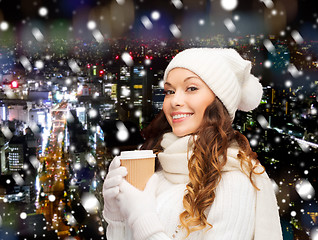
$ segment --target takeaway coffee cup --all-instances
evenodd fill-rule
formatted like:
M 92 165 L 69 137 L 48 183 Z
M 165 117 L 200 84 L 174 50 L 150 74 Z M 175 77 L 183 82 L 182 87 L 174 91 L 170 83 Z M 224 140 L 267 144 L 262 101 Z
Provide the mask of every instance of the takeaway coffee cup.
M 121 165 L 127 168 L 128 172 L 128 175 L 126 176 L 126 180 L 130 183 L 137 188 L 143 191 L 145 187 L 147 182 L 154 172 L 155 163 L 155 159 L 156 155 L 155 154 L 154 155 L 152 150 L 136 150 L 134 151 L 122 151 L 120 156 L 119 157 L 121 161 Z

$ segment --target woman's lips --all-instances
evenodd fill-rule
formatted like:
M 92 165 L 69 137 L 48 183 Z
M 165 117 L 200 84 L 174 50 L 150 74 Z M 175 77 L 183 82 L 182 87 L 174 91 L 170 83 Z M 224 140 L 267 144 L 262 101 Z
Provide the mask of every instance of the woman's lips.
M 180 122 L 184 120 L 193 115 L 193 113 L 174 113 L 173 112 L 172 117 L 173 122 Z

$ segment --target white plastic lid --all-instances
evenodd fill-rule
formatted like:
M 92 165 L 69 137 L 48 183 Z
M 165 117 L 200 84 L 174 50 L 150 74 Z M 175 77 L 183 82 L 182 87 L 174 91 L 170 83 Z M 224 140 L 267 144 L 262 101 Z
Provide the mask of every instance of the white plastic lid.
M 125 159 L 133 159 L 148 158 L 152 158 L 157 156 L 153 153 L 153 150 L 136 150 L 134 151 L 122 151 L 120 156 L 119 157 L 119 158 L 124 160 Z

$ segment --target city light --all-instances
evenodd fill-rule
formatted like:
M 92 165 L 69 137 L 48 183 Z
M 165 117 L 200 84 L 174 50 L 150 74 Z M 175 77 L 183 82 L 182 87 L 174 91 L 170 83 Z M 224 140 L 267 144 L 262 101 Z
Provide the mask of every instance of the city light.
M 18 88 L 19 86 L 19 85 L 18 81 L 14 80 L 15 81 L 12 81 L 10 86 L 12 87 L 10 88 Z
M 237 111 L 232 127 L 244 135 L 268 174 L 276 196 L 284 235 L 296 239 L 310 238 L 318 240 L 317 223 L 318 219 L 317 184 L 318 118 L 317 78 L 318 64 L 317 17 L 315 1 L 282 1 L 262 0 L 257 4 L 248 4 L 234 0 L 206 1 L 137 1 L 127 0 L 105 1 L 52 1 L 44 5 L 34 0 L 12 5 L 9 1 L 1 1 L 0 26 L 0 155 L 0 233 L 9 239 L 91 239 L 102 240 L 106 238 L 107 224 L 102 212 L 103 186 L 112 159 L 123 151 L 139 149 L 145 140 L 142 132 L 162 109 L 165 96 L 163 89 L 165 68 L 177 53 L 187 48 L 198 47 L 232 48 L 238 51 L 244 59 L 251 61 L 252 71 L 263 86 L 263 94 L 259 107 L 250 112 Z

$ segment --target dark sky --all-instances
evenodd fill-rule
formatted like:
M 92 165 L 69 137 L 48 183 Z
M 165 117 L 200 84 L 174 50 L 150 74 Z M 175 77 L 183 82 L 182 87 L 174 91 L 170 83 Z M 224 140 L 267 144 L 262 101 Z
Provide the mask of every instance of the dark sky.
M 102 6 L 111 2 L 117 2 L 114 0 L 51 0 L 0 0 L 0 8 L 6 21 L 19 21 L 27 17 L 33 17 L 37 16 L 37 11 L 40 6 L 46 6 L 49 10 L 49 17 L 53 18 L 57 17 L 72 18 L 72 11 L 80 7 L 85 7 L 89 8 L 97 6 Z M 163 1 L 157 0 L 134 0 L 134 4 L 138 7 L 134 10 L 140 12 L 156 10 L 166 11 L 174 14 L 182 11 L 177 11 L 170 0 Z M 298 8 L 297 12 L 299 17 L 306 20 L 313 20 L 315 15 L 317 19 L 318 9 L 318 5 L 316 0 L 296 0 Z M 221 1 L 215 0 L 181 0 L 183 3 L 183 7 L 190 6 L 194 11 L 200 9 L 200 6 L 208 6 L 212 3 L 214 4 Z M 236 10 L 249 11 L 255 11 L 254 7 L 258 5 L 260 6 L 265 5 L 259 0 L 258 1 L 252 0 L 239 0 Z M 282 2 L 282 3 L 287 5 L 291 0 L 281 0 L 277 1 L 273 0 L 274 4 Z
M 73 24 L 76 31 L 75 25 L 84 28 L 84 26 L 89 20 L 93 10 L 95 13 L 95 19 L 102 16 L 109 19 L 100 20 L 99 24 L 103 34 L 109 33 L 110 36 L 117 37 L 125 34 L 134 32 L 136 35 L 145 33 L 152 37 L 172 35 L 169 31 L 169 25 L 174 24 L 182 29 L 183 37 L 190 36 L 206 37 L 209 32 L 211 35 L 228 33 L 228 31 L 224 26 L 223 20 L 228 18 L 233 20 L 235 15 L 241 18 L 233 24 L 237 25 L 237 30 L 233 33 L 238 35 L 251 34 L 278 34 L 281 30 L 292 29 L 305 29 L 306 33 L 311 32 L 307 35 L 317 35 L 318 21 L 318 5 L 316 0 L 273 0 L 274 7 L 270 9 L 260 0 L 238 0 L 238 6 L 231 12 L 224 10 L 219 3 L 223 0 L 179 0 L 183 6 L 179 9 L 169 0 L 51 0 L 0 0 L 0 22 L 5 21 L 9 23 L 11 30 L 24 24 L 24 26 L 37 24 L 50 26 L 55 20 L 67 20 L 69 25 Z M 146 31 L 140 20 L 142 16 L 146 16 L 153 22 L 153 28 Z M 159 20 L 153 21 L 150 14 L 155 10 L 159 11 L 161 16 Z M 45 16 L 40 16 L 39 11 L 40 7 L 46 7 L 49 13 Z M 112 10 L 116 6 L 126 11 L 123 14 L 120 18 L 120 12 Z M 270 16 L 273 9 L 277 9 L 277 16 Z M 108 8 L 106 12 L 101 13 L 100 10 Z M 199 21 L 204 21 L 203 25 L 198 25 Z M 74 25 L 74 18 L 78 23 Z M 121 32 L 116 30 L 122 28 Z M 236 1 L 234 0 L 224 0 L 227 1 Z M 279 15 L 283 12 L 284 16 Z M 302 27 L 305 23 L 306 27 Z

